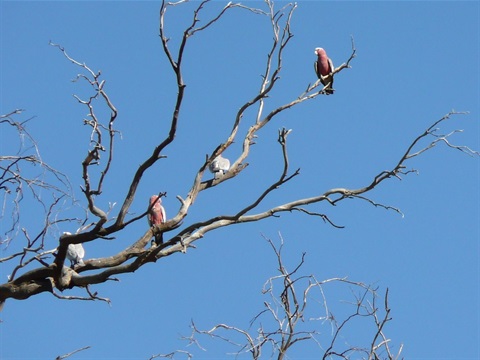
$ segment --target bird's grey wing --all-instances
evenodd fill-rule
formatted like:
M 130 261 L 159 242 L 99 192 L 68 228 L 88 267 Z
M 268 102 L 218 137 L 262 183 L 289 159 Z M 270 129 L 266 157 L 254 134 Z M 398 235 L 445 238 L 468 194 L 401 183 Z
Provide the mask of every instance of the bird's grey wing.
M 336 69 L 335 68 L 333 64 L 333 62 L 329 57 L 328 60 L 330 68 L 330 72 L 332 72 Z
M 318 61 L 314 61 L 314 69 L 317 76 L 317 77 L 321 79 L 321 77 L 318 67 Z
M 213 173 L 218 172 L 216 171 L 220 171 L 219 170 L 218 160 L 216 159 L 214 160 L 213 160 L 211 164 L 209 166 L 209 170 Z

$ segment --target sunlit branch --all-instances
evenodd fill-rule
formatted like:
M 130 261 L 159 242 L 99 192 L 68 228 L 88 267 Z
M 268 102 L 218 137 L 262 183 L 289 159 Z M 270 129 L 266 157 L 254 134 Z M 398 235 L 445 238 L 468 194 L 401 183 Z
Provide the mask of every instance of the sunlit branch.
M 405 168 L 405 163 L 411 158 L 411 154 L 415 145 L 423 138 L 428 135 L 430 130 L 442 122 L 450 118 L 450 116 L 459 113 L 449 113 L 441 119 L 437 121 L 424 133 L 418 136 L 407 149 L 407 150 L 397 163 L 391 170 L 383 171 L 376 175 L 371 183 L 363 187 L 355 189 L 339 188 L 331 189 L 320 195 L 308 198 L 296 200 L 276 206 L 260 213 L 254 214 L 249 214 L 243 213 L 241 217 L 229 216 L 217 216 L 206 221 L 193 224 L 180 233 L 179 236 L 189 235 L 184 238 L 184 244 L 188 244 L 201 238 L 208 232 L 218 228 L 228 226 L 232 224 L 239 223 L 257 221 L 274 216 L 280 213 L 295 210 L 314 203 L 326 202 L 332 205 L 336 205 L 341 201 L 350 198 L 358 198 L 368 202 L 377 207 L 381 207 L 395 211 L 402 215 L 402 211 L 395 207 L 378 203 L 362 195 L 377 187 L 381 183 L 387 179 L 393 177 L 397 178 L 399 174 L 409 174 L 401 171 Z M 174 246 L 165 251 L 163 255 L 167 255 L 173 252 L 180 251 L 180 247 Z M 325 220 L 327 218 L 321 217 Z
M 255 13 L 261 13 L 256 9 L 251 8 L 238 4 L 228 3 L 218 15 L 201 27 L 195 27 L 199 21 L 200 12 L 208 1 L 201 1 L 195 11 L 190 26 L 184 32 L 178 50 L 178 54 L 175 59 L 168 45 L 169 40 L 165 34 L 165 23 L 164 19 L 168 6 L 176 6 L 182 2 L 171 3 L 167 3 L 163 0 L 160 12 L 160 36 L 163 48 L 166 55 L 176 76 L 178 89 L 177 101 L 174 109 L 171 129 L 176 129 L 176 124 L 178 120 L 182 103 L 185 85 L 182 78 L 181 65 L 187 41 L 195 34 L 209 27 L 215 23 L 225 14 L 227 10 L 236 7 L 247 9 Z M 203 173 L 210 162 L 228 146 L 227 143 L 221 150 L 217 149 L 212 156 L 200 169 L 195 176 L 192 186 L 180 209 L 172 222 L 176 226 L 180 223 L 187 214 L 189 207 L 194 203 L 198 193 L 206 187 L 202 183 Z M 174 132 L 170 132 L 172 142 L 174 137 Z
M 78 349 L 64 355 L 57 356 L 55 359 L 56 360 L 62 360 L 67 358 L 81 351 L 83 351 L 91 348 L 91 346 L 85 346 L 85 347 Z

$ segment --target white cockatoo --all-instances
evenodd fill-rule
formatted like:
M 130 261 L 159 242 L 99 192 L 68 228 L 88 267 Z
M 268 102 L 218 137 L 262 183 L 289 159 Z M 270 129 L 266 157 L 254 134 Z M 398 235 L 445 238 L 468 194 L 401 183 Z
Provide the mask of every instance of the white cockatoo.
M 80 264 L 80 265 L 84 265 L 83 259 L 85 255 L 85 251 L 82 244 L 69 244 L 67 248 L 67 252 L 66 257 L 71 263 L 71 268 L 74 268 L 75 265 Z M 72 234 L 68 232 L 64 232 L 63 235 L 72 235 Z
M 224 158 L 220 155 L 218 155 L 212 162 L 209 166 L 209 170 L 214 174 L 214 178 L 217 179 L 222 176 L 228 171 L 230 167 L 230 163 L 229 159 L 225 158 Z
M 85 251 L 82 244 L 69 244 L 67 249 L 67 253 L 66 258 L 70 260 L 72 269 L 76 264 L 84 265 L 83 259 L 85 255 Z

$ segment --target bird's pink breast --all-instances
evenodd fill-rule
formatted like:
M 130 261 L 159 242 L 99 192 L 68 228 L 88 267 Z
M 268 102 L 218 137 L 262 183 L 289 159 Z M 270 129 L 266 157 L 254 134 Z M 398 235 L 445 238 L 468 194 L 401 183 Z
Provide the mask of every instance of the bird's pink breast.
M 329 63 L 327 54 L 326 54 L 325 50 L 321 49 L 320 48 L 317 52 L 318 59 L 317 62 L 317 66 L 320 73 L 320 74 L 324 76 L 329 74 L 332 70 Z

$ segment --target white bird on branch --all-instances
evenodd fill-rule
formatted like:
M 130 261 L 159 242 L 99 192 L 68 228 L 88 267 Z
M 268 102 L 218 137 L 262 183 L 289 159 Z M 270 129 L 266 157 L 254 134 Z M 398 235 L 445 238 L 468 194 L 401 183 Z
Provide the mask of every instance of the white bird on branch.
M 218 155 L 212 162 L 209 166 L 209 170 L 214 174 L 214 178 L 217 179 L 224 175 L 229 169 L 230 167 L 230 163 L 229 159 L 225 158 L 224 158 L 220 155 Z
M 67 250 L 66 258 L 71 261 L 71 268 L 73 269 L 75 265 L 80 264 L 80 265 L 84 265 L 83 259 L 85 255 L 85 251 L 82 244 L 69 244 Z

